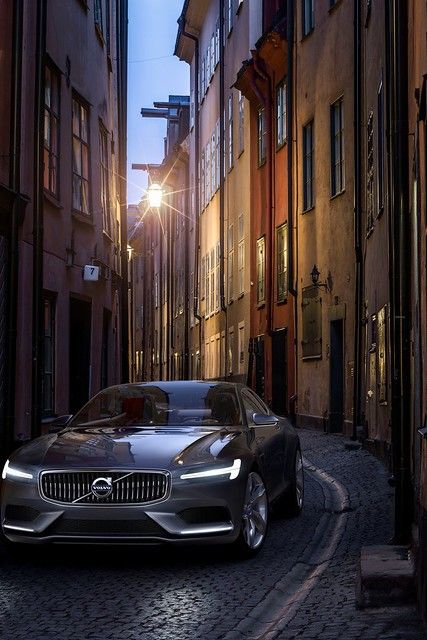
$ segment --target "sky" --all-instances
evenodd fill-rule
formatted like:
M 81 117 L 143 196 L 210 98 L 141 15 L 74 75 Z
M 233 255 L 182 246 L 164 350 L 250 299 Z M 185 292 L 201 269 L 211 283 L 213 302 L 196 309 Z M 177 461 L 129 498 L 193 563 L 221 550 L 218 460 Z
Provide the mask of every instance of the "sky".
M 180 15 L 184 0 L 129 0 L 128 105 L 128 204 L 138 204 L 147 183 L 146 172 L 131 170 L 132 163 L 160 163 L 163 158 L 163 141 L 166 131 L 166 120 L 143 119 L 140 114 L 141 107 L 153 107 L 153 101 L 167 101 L 169 94 L 189 95 L 189 66 L 173 56 L 177 30 L 177 20 Z

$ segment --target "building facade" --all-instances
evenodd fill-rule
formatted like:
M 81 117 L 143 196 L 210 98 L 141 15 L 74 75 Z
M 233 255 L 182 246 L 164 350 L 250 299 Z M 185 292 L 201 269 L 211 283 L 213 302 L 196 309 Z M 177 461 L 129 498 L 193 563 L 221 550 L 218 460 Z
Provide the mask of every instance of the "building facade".
M 348 2 L 312 1 L 295 2 L 294 29 L 295 35 L 293 60 L 295 128 L 295 161 L 293 165 L 297 228 L 298 337 L 297 342 L 298 353 L 297 374 L 298 399 L 297 420 L 299 425 L 319 428 L 335 432 L 351 433 L 353 416 L 354 324 L 355 291 L 354 196 L 353 73 L 353 4 Z
M 102 387 L 127 377 L 122 337 L 127 308 L 123 303 L 127 296 L 122 264 L 126 264 L 126 230 L 120 222 L 126 219 L 125 167 L 127 12 L 126 2 L 67 0 L 61 3 L 40 0 L 30 3 L 2 3 L 1 10 L 6 12 L 13 6 L 12 22 L 0 22 L 14 43 L 12 73 L 1 76 L 11 89 L 1 94 L 12 97 L 19 125 L 19 138 L 13 128 L 16 159 L 7 187 L 17 193 L 25 193 L 28 202 L 24 216 L 17 215 L 23 208 L 11 208 L 9 279 L 9 334 L 12 338 L 16 357 L 16 369 L 11 367 L 11 352 L 6 364 L 14 379 L 7 384 L 9 409 L 5 436 L 9 443 L 40 434 L 43 422 L 61 414 L 72 413 Z M 1 179 L 7 182 L 4 172 Z
M 191 376 L 209 379 L 218 378 L 245 381 L 247 377 L 250 324 L 250 272 L 248 268 L 251 230 L 250 223 L 251 183 L 249 179 L 250 169 L 250 120 L 247 100 L 234 86 L 242 60 L 248 57 L 251 43 L 249 19 L 253 2 L 215 2 L 199 3 L 191 1 L 185 2 L 180 19 L 175 54 L 190 65 L 191 100 L 189 149 L 190 153 L 190 183 L 195 222 L 191 240 L 194 251 L 190 276 L 193 290 L 194 310 L 190 339 Z

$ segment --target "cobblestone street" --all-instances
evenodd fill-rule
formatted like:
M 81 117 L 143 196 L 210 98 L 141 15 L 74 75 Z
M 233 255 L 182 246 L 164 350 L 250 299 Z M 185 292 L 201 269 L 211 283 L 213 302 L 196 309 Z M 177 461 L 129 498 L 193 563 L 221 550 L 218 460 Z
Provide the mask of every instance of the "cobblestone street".
M 346 451 L 342 437 L 301 430 L 302 447 L 306 462 L 306 505 L 301 517 L 288 520 L 273 519 L 265 546 L 255 560 L 236 562 L 228 549 L 102 548 L 78 549 L 60 548 L 44 551 L 34 546 L 16 561 L 2 549 L 0 559 L 0 637 L 7 640 L 108 639 L 175 640 L 302 639 L 420 639 L 425 637 L 414 607 L 360 611 L 355 608 L 355 578 L 358 553 L 362 545 L 386 543 L 391 537 L 391 490 L 387 483 L 387 474 L 380 463 L 365 451 Z

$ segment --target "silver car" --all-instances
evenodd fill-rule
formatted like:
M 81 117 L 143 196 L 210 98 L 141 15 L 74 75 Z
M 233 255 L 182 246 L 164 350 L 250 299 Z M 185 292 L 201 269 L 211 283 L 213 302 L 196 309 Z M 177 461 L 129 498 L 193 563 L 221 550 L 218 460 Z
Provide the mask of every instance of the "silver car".
M 298 435 L 287 419 L 274 415 L 257 395 L 244 385 L 225 382 L 173 381 L 126 384 L 107 388 L 96 395 L 73 417 L 56 427 L 57 432 L 40 437 L 13 453 L 4 466 L 1 497 L 1 522 L 4 536 L 10 543 L 216 543 L 234 543 L 242 555 L 252 555 L 260 549 L 266 537 L 270 504 L 295 515 L 302 510 L 304 489 L 302 459 Z

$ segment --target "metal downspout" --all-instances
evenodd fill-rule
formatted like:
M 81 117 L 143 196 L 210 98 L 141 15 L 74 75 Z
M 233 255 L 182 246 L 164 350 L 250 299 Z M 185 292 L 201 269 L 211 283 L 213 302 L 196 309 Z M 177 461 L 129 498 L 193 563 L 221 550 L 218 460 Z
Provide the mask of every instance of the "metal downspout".
M 127 198 L 126 189 L 127 183 L 126 179 L 127 163 L 126 141 L 127 121 L 127 71 L 128 15 L 128 0 L 120 0 L 117 18 L 117 55 L 118 61 L 117 68 L 119 100 L 118 109 L 119 149 L 119 166 L 120 230 L 121 266 L 121 383 L 129 382 L 129 321 L 128 302 L 129 292 L 128 275 L 127 226 Z
M 361 132 L 361 24 L 361 13 L 359 0 L 354 0 L 354 124 L 354 164 L 355 168 L 354 181 L 354 237 L 355 259 L 355 306 L 354 357 L 353 406 L 352 440 L 357 440 L 357 428 L 361 423 L 361 368 L 362 346 L 362 311 L 363 289 L 362 254 L 361 215 L 361 171 L 362 167 Z
M 44 62 L 46 47 L 46 28 L 47 0 L 39 0 L 37 4 L 35 75 L 34 114 L 34 162 L 33 185 L 33 292 L 32 315 L 32 395 L 31 418 L 31 437 L 34 438 L 40 435 L 42 406 L 43 346 L 43 244 L 44 234 L 43 189 L 44 107 Z
M 11 229 L 9 246 L 8 303 L 7 382 L 7 399 L 5 421 L 5 430 L 2 434 L 5 454 L 12 449 L 14 438 L 15 414 L 16 368 L 17 315 L 18 297 L 18 277 L 19 255 L 18 241 L 19 219 L 19 202 L 17 196 L 20 192 L 20 157 L 21 137 L 22 67 L 23 29 L 23 5 L 22 0 L 15 0 L 13 7 L 13 36 L 11 104 L 10 165 L 10 187 L 15 193 L 11 219 Z
M 224 272 L 225 274 L 224 235 L 225 205 L 225 174 L 226 170 L 224 153 L 225 145 L 225 85 L 224 42 L 224 4 L 223 0 L 219 0 L 219 12 L 220 34 L 219 40 L 220 46 L 220 58 L 219 79 L 220 83 L 219 100 L 220 130 L 220 231 L 220 306 L 222 311 L 227 315 L 227 309 L 225 301 L 225 293 Z M 227 341 L 227 327 L 225 328 L 226 339 Z
M 194 55 L 195 59 L 194 76 L 194 131 L 195 153 L 195 239 L 193 286 L 193 315 L 198 322 L 199 332 L 199 358 L 201 358 L 201 345 L 202 317 L 200 314 L 200 290 L 199 286 L 200 266 L 200 187 L 199 183 L 200 155 L 200 124 L 199 101 L 199 41 L 198 37 L 186 31 L 185 26 L 185 19 L 181 23 L 183 35 L 193 41 L 195 46 Z

